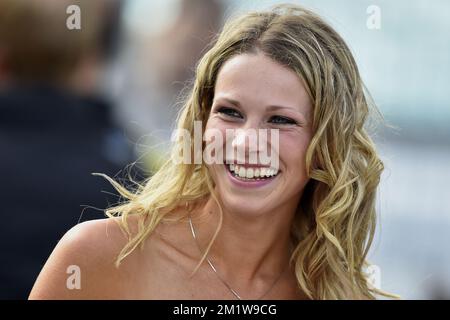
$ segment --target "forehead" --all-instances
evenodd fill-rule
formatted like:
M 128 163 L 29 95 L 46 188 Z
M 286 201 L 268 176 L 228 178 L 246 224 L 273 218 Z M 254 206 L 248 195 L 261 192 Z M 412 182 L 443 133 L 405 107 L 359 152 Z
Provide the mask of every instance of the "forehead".
M 215 98 L 219 98 L 223 96 L 237 100 L 242 104 L 253 105 L 280 105 L 294 107 L 309 114 L 310 100 L 301 80 L 295 72 L 262 54 L 258 53 L 256 54 L 241 54 L 233 57 L 226 62 L 222 67 L 216 79 L 215 92 Z

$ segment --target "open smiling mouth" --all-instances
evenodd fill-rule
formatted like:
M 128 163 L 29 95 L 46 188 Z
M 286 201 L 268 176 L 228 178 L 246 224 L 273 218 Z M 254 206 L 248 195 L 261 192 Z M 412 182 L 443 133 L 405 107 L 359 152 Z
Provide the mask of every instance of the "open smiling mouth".
M 225 166 L 230 175 L 234 178 L 238 180 L 246 182 L 267 181 L 273 180 L 277 176 L 279 175 L 280 171 L 276 169 L 267 167 L 246 167 L 242 165 L 232 164 L 226 164 Z

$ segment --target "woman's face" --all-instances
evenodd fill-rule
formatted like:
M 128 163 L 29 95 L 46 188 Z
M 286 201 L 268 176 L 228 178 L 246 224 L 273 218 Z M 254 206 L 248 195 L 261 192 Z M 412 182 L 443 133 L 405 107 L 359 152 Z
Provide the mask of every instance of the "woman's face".
M 257 215 L 286 207 L 290 208 L 297 205 L 308 179 L 305 168 L 305 155 L 312 136 L 311 127 L 312 104 L 300 79 L 296 73 L 262 54 L 241 54 L 233 57 L 224 64 L 217 77 L 213 102 L 205 130 L 213 129 L 222 133 L 224 161 L 218 164 L 212 164 L 208 166 L 225 209 L 252 215 Z M 269 133 L 267 139 L 250 140 L 251 128 L 255 133 L 260 129 L 278 130 L 278 140 L 275 133 Z M 226 143 L 236 148 L 243 147 L 245 151 L 244 158 L 226 155 Z M 257 156 L 263 152 L 277 158 L 278 165 L 262 163 Z M 249 160 L 252 153 L 256 155 L 257 163 Z M 234 133 L 227 138 L 227 130 Z M 237 160 L 246 162 L 241 165 L 237 164 Z M 233 161 L 234 165 L 226 164 Z M 234 130 L 244 129 L 240 132 Z

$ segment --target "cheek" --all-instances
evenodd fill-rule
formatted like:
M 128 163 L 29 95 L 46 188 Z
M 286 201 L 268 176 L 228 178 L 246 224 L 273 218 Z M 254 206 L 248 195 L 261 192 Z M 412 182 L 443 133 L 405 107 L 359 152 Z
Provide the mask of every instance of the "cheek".
M 224 140 L 225 138 L 226 129 L 231 129 L 232 127 L 228 125 L 219 119 L 213 116 L 209 118 L 206 124 L 205 130 L 213 129 L 222 132 L 222 136 Z
M 208 141 L 203 141 L 203 152 L 205 152 L 205 148 L 209 143 L 213 143 L 208 147 L 212 147 L 214 144 L 214 149 L 217 150 L 217 148 L 222 147 L 222 152 L 225 153 L 226 134 L 226 130 L 230 128 L 222 121 L 213 116 L 208 119 L 205 129 L 205 133 L 208 130 L 214 130 L 214 132 L 220 132 L 222 136 L 222 141 L 223 145 L 221 146 L 215 144 L 214 140 Z M 210 173 L 214 181 L 217 183 L 217 170 L 223 169 L 223 166 L 215 164 L 209 164 L 205 162 L 205 165 Z M 212 153 L 213 156 L 216 153 Z M 204 135 L 203 139 L 206 137 Z M 205 160 L 203 157 L 203 161 Z
M 216 120 L 213 116 L 210 116 L 207 121 L 205 129 L 210 129 L 215 127 L 217 122 L 217 118 Z
M 292 173 L 305 172 L 305 162 L 306 152 L 310 142 L 310 136 L 306 134 L 286 134 L 282 136 L 280 134 L 280 159 L 282 163 L 286 166 L 287 171 Z
M 224 120 L 214 116 L 213 116 L 208 119 L 205 130 L 211 130 L 215 133 L 220 133 L 222 145 L 221 144 L 223 154 L 226 154 L 227 148 L 231 148 L 234 137 L 235 130 L 239 129 L 239 124 L 225 121 Z M 214 146 L 219 147 L 219 142 Z M 228 135 L 227 133 L 228 130 Z

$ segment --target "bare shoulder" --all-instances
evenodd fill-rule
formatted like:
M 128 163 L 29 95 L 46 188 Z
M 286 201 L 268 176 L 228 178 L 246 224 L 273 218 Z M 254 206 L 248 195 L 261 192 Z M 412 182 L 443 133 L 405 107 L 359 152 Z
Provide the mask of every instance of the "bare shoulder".
M 127 243 L 127 238 L 113 217 L 107 219 L 95 220 L 81 223 L 69 230 L 58 243 L 43 268 L 30 294 L 29 299 L 99 299 L 120 298 L 120 292 L 126 292 L 124 276 L 136 268 L 139 252 L 134 253 L 135 257 L 131 259 L 125 259 L 124 263 L 118 268 L 114 264 L 120 252 Z M 130 228 L 135 230 L 134 219 L 130 219 Z

